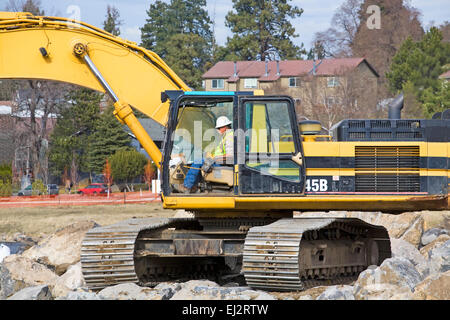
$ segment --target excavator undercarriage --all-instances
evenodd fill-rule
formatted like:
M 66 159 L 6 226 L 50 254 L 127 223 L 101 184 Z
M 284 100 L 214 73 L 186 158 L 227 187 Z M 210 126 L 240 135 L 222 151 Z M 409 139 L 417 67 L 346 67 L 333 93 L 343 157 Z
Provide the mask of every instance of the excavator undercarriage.
M 370 225 L 357 219 L 329 218 L 239 219 L 149 218 L 147 219 L 132 219 L 111 226 L 95 228 L 87 233 L 82 245 L 81 258 L 83 274 L 88 286 L 92 289 L 98 289 L 125 282 L 137 282 L 143 285 L 152 285 L 164 281 L 177 281 L 181 279 L 209 278 L 219 282 L 225 279 L 237 279 L 252 287 L 274 291 L 303 290 L 312 286 L 344 283 L 355 280 L 358 274 L 370 265 L 379 265 L 385 259 L 391 256 L 389 236 L 383 227 Z

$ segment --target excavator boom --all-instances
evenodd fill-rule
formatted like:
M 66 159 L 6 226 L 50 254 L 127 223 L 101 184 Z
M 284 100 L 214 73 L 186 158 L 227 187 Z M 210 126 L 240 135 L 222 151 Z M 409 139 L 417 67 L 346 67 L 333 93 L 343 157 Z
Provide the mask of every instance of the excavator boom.
M 39 79 L 65 82 L 93 89 L 102 92 L 107 91 L 89 67 L 74 50 L 75 45 L 83 45 L 90 60 L 107 82 L 111 89 L 120 100 L 116 108 L 118 118 L 127 124 L 158 166 L 162 155 L 133 115 L 127 119 L 120 118 L 120 110 L 125 106 L 132 106 L 162 125 L 166 126 L 169 106 L 168 102 L 162 104 L 160 94 L 166 90 L 177 90 L 190 91 L 190 89 L 167 65 L 158 55 L 129 41 L 114 36 L 102 30 L 81 22 L 63 18 L 34 16 L 28 13 L 0 12 L 0 79 Z M 127 108 L 125 116 L 129 115 L 131 108 Z

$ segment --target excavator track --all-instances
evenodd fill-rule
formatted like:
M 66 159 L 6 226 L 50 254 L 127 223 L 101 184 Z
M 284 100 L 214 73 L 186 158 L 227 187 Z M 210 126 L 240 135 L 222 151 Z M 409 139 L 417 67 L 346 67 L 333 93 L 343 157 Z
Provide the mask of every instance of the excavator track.
M 255 288 L 274 291 L 294 291 L 303 290 L 313 286 L 346 283 L 355 279 L 360 272 L 372 264 L 378 265 L 391 254 L 389 238 L 386 230 L 382 227 L 374 226 L 357 219 L 343 218 L 304 218 L 272 220 L 230 220 L 204 221 L 193 218 L 146 218 L 127 220 L 110 226 L 94 228 L 87 233 L 82 243 L 81 258 L 83 276 L 89 288 L 93 290 L 98 290 L 108 286 L 130 282 L 150 285 L 163 281 L 200 278 L 220 274 L 224 269 L 224 258 L 229 257 L 235 259 L 248 285 Z
M 382 227 L 374 226 L 357 219 L 349 219 L 301 218 L 297 219 L 281 219 L 269 225 L 250 228 L 245 241 L 243 257 L 243 272 L 248 286 L 273 291 L 301 291 L 313 286 L 338 284 L 350 282 L 356 279 L 360 272 L 372 264 L 377 265 L 391 255 L 389 237 L 386 230 Z
M 145 218 L 143 219 L 130 219 L 109 226 L 93 228 L 87 232 L 82 243 L 81 256 L 82 272 L 87 285 L 91 289 L 95 290 L 122 283 L 132 282 L 136 283 L 139 282 L 139 277 L 136 272 L 135 259 L 135 248 L 138 236 L 141 231 L 161 228 L 169 228 L 173 223 L 187 222 L 193 220 L 188 218 Z

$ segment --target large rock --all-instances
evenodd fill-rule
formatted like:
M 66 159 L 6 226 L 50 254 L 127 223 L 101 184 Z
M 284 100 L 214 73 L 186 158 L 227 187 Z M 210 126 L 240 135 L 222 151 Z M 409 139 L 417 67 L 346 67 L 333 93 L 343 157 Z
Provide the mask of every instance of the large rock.
M 381 265 L 380 267 L 370 268 L 362 272 L 355 283 L 353 293 L 357 300 L 386 299 L 412 299 L 412 293 L 414 288 L 423 278 L 408 259 L 400 257 L 396 257 L 394 258 L 386 259 Z
M 133 283 L 125 283 L 105 288 L 96 294 L 100 299 L 111 300 L 162 300 L 163 298 L 157 291 L 151 288 L 145 287 L 141 287 Z
M 9 296 L 8 300 L 51 300 L 52 296 L 49 287 L 46 285 L 42 285 L 38 286 L 28 287 L 21 290 L 10 297 Z
M 450 300 L 450 271 L 446 271 L 448 272 L 442 273 L 434 274 L 430 276 L 416 286 L 414 292 L 413 299 L 418 300 Z
M 339 285 L 337 286 L 332 286 L 327 288 L 322 294 L 318 296 L 316 300 L 355 300 L 355 298 L 353 294 L 353 287 L 348 285 Z
M 270 294 L 266 292 L 252 290 L 248 287 L 220 287 L 217 283 L 207 280 L 192 280 L 185 283 L 181 284 L 181 289 L 172 296 L 171 300 L 274 300 L 275 298 Z
M 413 300 L 413 295 L 412 291 L 408 288 L 390 284 L 386 283 L 381 283 L 379 284 L 374 284 L 366 286 L 363 288 L 358 288 L 358 292 L 354 290 L 354 296 L 356 300 Z
M 25 257 L 17 255 L 11 255 L 6 257 L 0 267 L 0 299 L 4 299 L 19 291 L 24 288 L 32 286 L 47 285 L 53 286 L 58 277 L 54 272 L 45 266 Z
M 44 239 L 34 246 L 24 252 L 23 256 L 53 268 L 58 275 L 62 275 L 70 265 L 75 264 L 80 261 L 80 256 L 81 244 L 86 232 L 92 228 L 98 226 L 94 221 L 84 221 L 75 223 L 59 230 L 54 234 Z
M 410 261 L 417 271 L 421 274 L 422 278 L 424 278 L 429 275 L 429 268 L 427 259 L 425 258 L 415 246 L 405 240 L 393 238 L 391 240 L 391 245 L 392 257 L 406 258 Z
M 81 267 L 81 262 L 77 263 L 77 264 L 70 266 L 66 272 L 56 280 L 54 287 L 52 289 L 52 293 L 53 297 L 61 297 L 66 296 L 69 292 L 86 286 L 85 280 L 84 280 Z
M 435 248 L 439 247 L 440 246 L 447 241 L 450 240 L 450 236 L 446 234 L 443 234 L 439 236 L 433 241 L 420 249 L 420 253 L 425 257 L 428 258 L 429 256 L 430 251 L 431 251 Z
M 68 292 L 66 296 L 56 297 L 55 300 L 101 300 L 101 299 L 96 293 L 92 292 L 81 291 L 77 290 L 78 291 L 72 291 Z
M 446 230 L 450 230 L 450 211 L 422 211 L 421 214 L 424 221 L 424 231 L 427 231 L 433 228 L 437 228 Z
M 438 228 L 433 228 L 426 231 L 422 234 L 421 241 L 422 246 L 425 246 L 429 244 L 439 237 L 441 235 L 448 235 L 449 232 L 447 230 Z
M 163 300 L 168 300 L 173 297 L 174 294 L 182 288 L 182 287 L 180 283 L 162 282 L 164 283 L 160 283 L 154 287 L 154 290 L 161 296 Z
M 450 270 L 450 239 L 435 248 L 429 251 L 429 260 L 428 264 L 430 269 L 430 274 L 441 273 L 446 272 Z

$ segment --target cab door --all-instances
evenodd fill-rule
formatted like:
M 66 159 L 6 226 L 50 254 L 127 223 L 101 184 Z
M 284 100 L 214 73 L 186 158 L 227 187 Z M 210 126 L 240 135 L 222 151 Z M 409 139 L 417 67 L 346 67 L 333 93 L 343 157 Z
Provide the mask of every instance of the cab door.
M 256 194 L 304 194 L 305 171 L 303 163 L 303 153 L 297 123 L 293 100 L 288 97 L 256 97 L 241 97 L 238 104 L 239 124 L 239 131 L 237 135 L 237 161 L 239 168 L 238 179 L 239 183 L 239 194 L 243 195 Z

